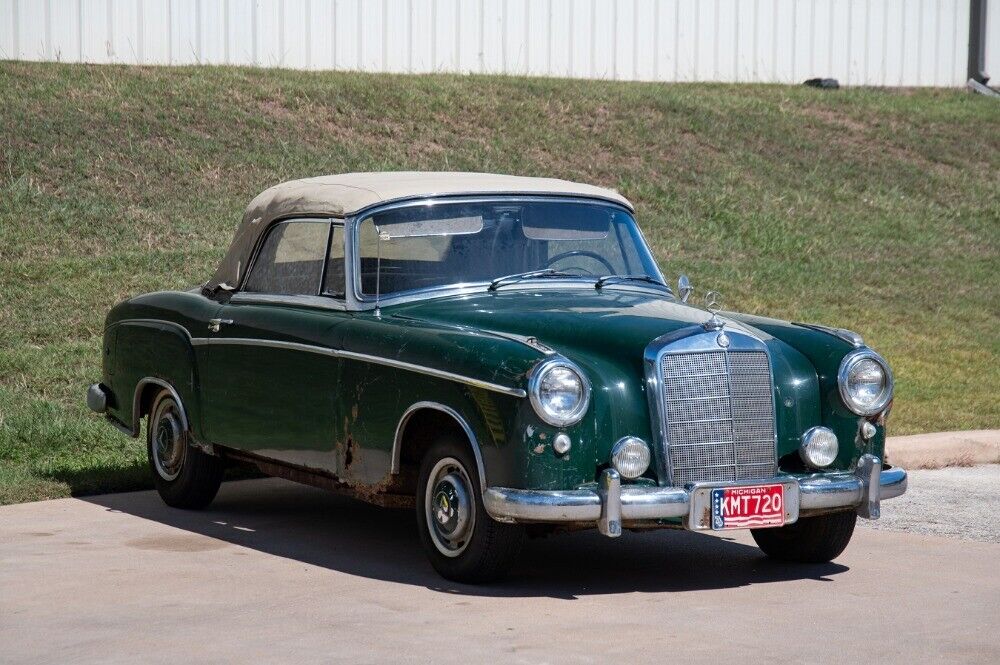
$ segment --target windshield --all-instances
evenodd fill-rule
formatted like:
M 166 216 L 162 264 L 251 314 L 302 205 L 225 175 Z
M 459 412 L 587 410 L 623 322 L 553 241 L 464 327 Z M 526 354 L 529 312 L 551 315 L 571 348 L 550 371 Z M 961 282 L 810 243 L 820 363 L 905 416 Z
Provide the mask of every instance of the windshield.
M 644 275 L 660 281 L 659 273 L 631 215 L 619 207 L 593 202 L 499 200 L 490 202 L 461 202 L 408 206 L 376 213 L 362 220 L 358 228 L 358 251 L 361 294 L 367 296 L 396 294 L 422 289 L 466 283 L 488 283 L 501 277 L 533 271 L 548 271 L 545 277 L 594 280 L 605 275 Z

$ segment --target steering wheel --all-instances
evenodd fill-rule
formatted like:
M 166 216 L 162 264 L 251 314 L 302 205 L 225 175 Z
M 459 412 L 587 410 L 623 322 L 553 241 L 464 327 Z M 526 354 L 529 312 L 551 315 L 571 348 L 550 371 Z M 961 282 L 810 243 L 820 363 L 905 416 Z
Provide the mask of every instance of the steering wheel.
M 607 274 L 614 274 L 616 271 L 609 261 L 596 252 L 588 250 L 570 250 L 556 255 L 548 259 L 545 265 L 546 268 L 563 259 L 579 256 L 590 258 L 600 263 L 607 268 Z M 578 266 L 573 266 L 593 276 L 594 273 Z

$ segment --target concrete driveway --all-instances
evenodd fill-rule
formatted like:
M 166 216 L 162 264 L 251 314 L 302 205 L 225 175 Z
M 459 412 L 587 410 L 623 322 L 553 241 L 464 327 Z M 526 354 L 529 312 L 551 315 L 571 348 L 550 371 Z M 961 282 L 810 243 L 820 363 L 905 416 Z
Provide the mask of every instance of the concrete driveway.
M 673 531 L 626 535 L 615 542 L 586 532 L 532 541 L 509 582 L 485 588 L 456 585 L 437 577 L 423 558 L 410 511 L 384 510 L 275 479 L 227 483 L 210 511 L 194 513 L 167 509 L 152 491 L 0 507 L 0 661 L 16 663 L 374 662 L 567 662 L 576 663 L 712 661 L 768 662 L 1000 662 L 1000 544 L 860 528 L 847 552 L 832 565 L 782 566 L 764 559 L 747 534 L 719 537 Z

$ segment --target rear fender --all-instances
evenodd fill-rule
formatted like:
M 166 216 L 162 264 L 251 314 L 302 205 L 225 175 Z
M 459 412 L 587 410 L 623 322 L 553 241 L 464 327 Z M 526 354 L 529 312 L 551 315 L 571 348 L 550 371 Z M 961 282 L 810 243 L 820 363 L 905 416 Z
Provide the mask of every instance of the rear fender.
M 138 436 L 140 421 L 150 407 L 153 396 L 161 389 L 167 389 L 181 406 L 183 423 L 188 430 L 200 437 L 199 400 L 195 353 L 189 333 L 183 326 L 169 321 L 152 319 L 122 319 L 109 326 L 106 336 L 114 340 L 109 362 L 109 374 L 105 377 L 114 396 L 107 413 L 132 433 L 132 437 Z

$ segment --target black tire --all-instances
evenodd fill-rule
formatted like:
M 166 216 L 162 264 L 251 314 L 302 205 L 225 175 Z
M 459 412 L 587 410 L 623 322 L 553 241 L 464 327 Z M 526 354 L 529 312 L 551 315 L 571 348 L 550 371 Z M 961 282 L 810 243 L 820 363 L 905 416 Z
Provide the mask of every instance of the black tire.
M 224 465 L 220 458 L 207 454 L 190 444 L 190 434 L 182 427 L 181 407 L 170 391 L 163 389 L 154 399 L 147 421 L 147 454 L 155 486 L 163 501 L 171 507 L 187 509 L 201 509 L 209 505 L 217 493 L 223 479 Z
M 490 582 L 502 578 L 516 560 L 525 539 L 525 531 L 521 525 L 505 524 L 493 520 L 485 511 L 476 463 L 467 441 L 452 435 L 441 436 L 426 454 L 420 467 L 416 500 L 416 516 L 421 542 L 434 569 L 444 578 L 461 583 L 473 584 Z M 463 496 L 455 491 L 458 479 L 467 485 Z M 445 533 L 450 523 L 454 525 L 469 524 L 466 531 L 456 526 L 451 534 Z M 460 518 L 462 507 L 471 508 L 463 522 Z M 454 518 L 444 522 L 435 515 L 450 515 Z M 443 494 L 446 504 L 443 508 L 440 502 Z M 438 479 L 434 487 L 429 487 L 433 479 Z
M 855 512 L 851 511 L 801 518 L 794 524 L 778 528 L 750 530 L 757 544 L 769 557 L 783 561 L 803 563 L 825 563 L 831 561 L 842 553 L 850 542 L 855 527 L 857 516 Z

